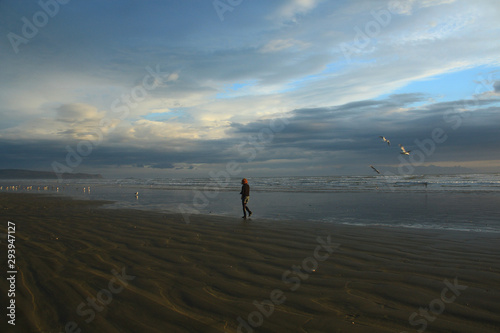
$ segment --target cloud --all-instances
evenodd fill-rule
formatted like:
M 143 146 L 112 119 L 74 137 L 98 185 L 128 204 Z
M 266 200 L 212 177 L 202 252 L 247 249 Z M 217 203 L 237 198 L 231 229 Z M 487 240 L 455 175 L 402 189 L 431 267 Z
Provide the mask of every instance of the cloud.
M 411 15 L 415 9 L 425 8 L 435 6 L 454 3 L 457 0 L 391 0 L 388 5 L 389 11 L 402 15 Z
M 100 112 L 93 106 L 81 103 L 76 103 L 72 104 L 64 104 L 48 111 L 40 117 L 31 117 L 21 123 L 3 130 L 0 133 L 0 138 L 9 139 L 17 138 L 27 140 L 59 139 L 64 140 L 71 140 L 75 139 L 84 140 L 95 140 L 97 136 L 101 136 L 97 132 L 100 127 L 100 122 L 105 116 L 104 112 Z M 109 128 L 114 127 L 114 122 L 110 120 Z M 106 131 L 104 128 L 100 131 Z
M 398 40 L 398 43 L 404 44 L 407 43 L 425 43 L 443 40 L 454 35 L 456 35 L 475 22 L 478 17 L 478 13 L 471 11 L 470 12 L 457 14 L 445 15 L 441 15 L 437 18 L 426 24 L 424 24 L 420 27 L 412 27 L 412 31 L 407 33 Z
M 150 166 L 153 168 L 162 169 L 172 169 L 176 168 L 174 164 L 166 162 L 162 163 L 156 163 Z
M 100 124 L 105 116 L 105 112 L 100 112 L 93 106 L 81 103 L 73 103 L 69 104 L 64 104 L 56 108 L 56 115 L 54 119 L 48 118 L 43 119 L 38 125 L 39 130 L 41 131 L 45 130 L 47 135 L 54 135 L 61 136 L 65 138 L 83 140 L 96 140 L 105 133 L 99 133 L 105 131 Z
M 81 103 L 74 103 L 72 104 L 66 104 L 59 106 L 56 110 L 57 115 L 56 120 L 62 122 L 73 124 L 77 124 L 86 123 L 90 121 L 97 121 L 103 118 L 101 113 L 100 115 L 95 107 Z
M 453 160 L 477 159 L 487 142 L 483 133 L 492 133 L 491 124 L 497 121 L 497 105 L 493 101 L 500 92 L 499 80 L 488 79 L 487 92 L 476 93 L 475 80 L 459 74 L 466 71 L 486 72 L 499 67 L 498 1 L 479 0 L 474 2 L 443 0 L 376 1 L 360 0 L 355 2 L 304 0 L 285 0 L 262 2 L 246 2 L 225 13 L 226 21 L 219 20 L 211 2 L 134 2 L 106 3 L 90 0 L 61 6 L 60 12 L 14 55 L 7 38 L 1 39 L 0 68 L 0 139 L 5 150 L 2 163 L 32 163 L 28 156 L 47 165 L 55 159 L 64 161 L 66 145 L 74 146 L 83 140 L 102 141 L 82 163 L 90 167 L 136 166 L 173 171 L 208 168 L 234 159 L 245 160 L 237 146 L 267 126 L 269 120 L 286 114 L 291 121 L 248 166 L 260 170 L 296 167 L 301 170 L 309 163 L 324 163 L 324 170 L 363 163 L 366 157 L 385 163 L 388 156 L 373 138 L 384 134 L 406 144 L 428 136 L 434 125 L 449 129 L 451 124 L 443 120 L 443 113 L 453 109 L 452 119 L 462 119 L 460 130 L 467 152 L 460 152 L 453 129 L 441 155 Z M 21 17 L 32 17 L 40 8 L 36 3 L 26 6 L 0 1 L 1 31 L 5 35 L 10 31 L 19 32 L 22 27 Z M 162 71 L 162 83 L 138 101 L 130 98 L 144 82 L 148 67 Z M 382 25 L 372 13 L 392 9 L 390 22 Z M 358 47 L 348 60 L 340 50 L 341 42 Z M 365 30 L 378 22 L 381 28 L 368 36 Z M 468 118 L 455 118 L 460 114 L 469 114 Z M 44 143 L 46 148 L 32 149 Z M 457 73 L 452 83 L 450 73 Z M 117 99 L 122 111 L 117 112 Z M 470 141 L 479 147 L 468 146 Z
M 134 144 L 140 144 L 156 142 L 164 142 L 168 145 L 168 140 L 173 139 L 186 139 L 193 140 L 208 136 L 210 131 L 208 129 L 203 131 L 189 124 L 185 124 L 172 121 L 155 121 L 143 119 L 131 123 L 131 125 L 125 133 L 126 137 L 126 140 Z
M 396 165 L 400 164 L 398 143 L 402 143 L 408 148 L 415 150 L 421 149 L 417 143 L 432 140 L 434 130 L 439 128 L 445 138 L 444 142 L 434 143 L 436 153 L 427 155 L 424 163 L 435 163 L 449 160 L 457 163 L 474 160 L 483 161 L 489 158 L 498 159 L 498 154 L 490 154 L 494 144 L 500 136 L 493 123 L 483 122 L 499 110 L 498 101 L 494 99 L 477 101 L 471 100 L 460 100 L 442 103 L 428 103 L 420 107 L 409 106 L 418 101 L 427 101 L 426 96 L 415 94 L 394 95 L 380 101 L 372 100 L 361 101 L 328 108 L 298 109 L 293 111 L 288 119 L 289 123 L 282 132 L 276 135 L 272 143 L 259 155 L 259 161 L 270 160 L 302 160 L 306 155 L 312 163 L 338 165 L 351 165 L 354 170 L 366 164 L 375 163 L 383 165 Z M 259 128 L 263 128 L 263 123 L 258 122 L 242 126 L 234 126 L 237 133 L 257 132 Z M 389 149 L 377 136 L 387 136 L 394 143 Z M 457 108 L 466 105 L 475 105 L 474 110 L 464 112 Z M 392 113 L 392 110 L 406 110 L 402 112 Z M 500 120 L 500 115 L 496 113 L 495 118 Z M 475 146 L 474 152 L 467 151 Z
M 277 52 L 296 47 L 299 50 L 306 48 L 308 44 L 304 42 L 292 39 L 277 39 L 269 42 L 259 51 L 262 53 L 268 53 Z
M 396 94 L 380 100 L 366 100 L 329 107 L 297 109 L 285 114 L 287 122 L 269 117 L 247 123 L 232 123 L 224 138 L 202 140 L 191 134 L 168 138 L 168 128 L 159 122 L 141 121 L 141 125 L 132 127 L 135 131 L 118 141 L 109 140 L 95 147 L 82 164 L 87 167 L 99 168 L 136 167 L 183 172 L 194 170 L 202 174 L 222 167 L 230 161 L 236 161 L 249 170 L 265 172 L 272 170 L 287 170 L 291 173 L 293 168 L 312 171 L 320 164 L 324 173 L 347 168 L 354 173 L 364 173 L 367 165 L 374 164 L 388 168 L 398 168 L 400 155 L 397 144 L 401 143 L 413 151 L 421 150 L 420 143 L 432 140 L 434 130 L 439 127 L 446 140 L 435 144 L 435 152 L 425 155 L 425 165 L 459 166 L 463 162 L 469 167 L 485 165 L 487 160 L 499 160 L 500 156 L 494 153 L 496 144 L 500 138 L 496 125 L 500 120 L 500 107 L 497 99 L 463 100 L 444 102 L 429 102 L 417 107 L 411 107 L 414 103 L 428 101 L 427 96 L 420 94 Z M 17 167 L 21 165 L 49 166 L 54 161 L 64 162 L 67 144 L 74 149 L 79 141 L 62 143 L 58 141 L 0 140 L 0 159 L 7 161 L 6 166 Z M 390 139 L 393 144 L 390 148 L 379 139 L 380 134 Z M 261 136 L 271 128 L 275 128 L 273 135 Z M 473 109 L 466 111 L 461 110 L 466 105 L 474 105 Z M 89 114 L 88 108 L 84 108 L 80 113 Z M 282 126 L 270 127 L 273 122 Z M 169 129 L 175 133 L 180 133 L 177 129 Z M 245 162 L 252 156 L 251 163 Z
M 494 87 L 494 91 L 496 94 L 500 94 L 500 81 L 496 81 L 493 86 Z
M 290 20 L 294 21 L 298 15 L 304 14 L 313 9 L 323 0 L 287 0 L 286 3 L 277 9 L 277 16 L 285 20 Z

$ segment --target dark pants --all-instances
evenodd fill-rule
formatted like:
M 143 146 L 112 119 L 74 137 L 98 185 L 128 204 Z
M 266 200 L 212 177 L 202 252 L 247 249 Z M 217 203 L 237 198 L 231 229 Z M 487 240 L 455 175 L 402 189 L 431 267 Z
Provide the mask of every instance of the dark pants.
M 243 214 L 246 219 L 246 213 L 248 212 L 250 216 L 252 212 L 250 210 L 247 205 L 248 201 L 249 201 L 249 197 L 248 196 L 243 198 L 242 197 L 242 202 Z

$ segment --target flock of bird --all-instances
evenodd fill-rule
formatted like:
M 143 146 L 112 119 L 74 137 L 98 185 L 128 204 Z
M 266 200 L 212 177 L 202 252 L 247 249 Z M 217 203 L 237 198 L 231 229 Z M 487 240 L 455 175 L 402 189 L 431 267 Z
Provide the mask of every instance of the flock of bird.
M 38 186 L 38 187 L 18 185 L 8 185 L 6 186 L 0 185 L 0 190 L 11 191 L 16 191 L 20 190 L 29 191 L 55 191 L 57 192 L 66 190 L 66 187 L 52 186 Z M 84 186 L 83 188 L 75 187 L 74 189 L 75 191 L 79 191 L 83 190 L 83 193 L 89 193 L 90 195 L 91 188 L 90 186 L 86 187 Z
M 406 150 L 404 146 L 401 144 L 399 144 L 399 146 L 401 150 L 400 154 L 405 155 L 410 155 L 411 150 Z M 391 144 L 390 140 L 383 136 L 379 136 L 379 138 L 381 138 L 383 142 L 387 143 L 388 146 L 392 145 Z M 377 174 L 381 174 L 382 173 L 373 166 L 371 164 L 370 166 Z
M 0 185 L 0 191 L 19 191 L 17 190 L 31 191 L 35 190 L 40 191 L 55 191 L 57 192 L 66 190 L 66 187 L 50 186 L 39 186 L 34 188 L 33 186 L 11 185 L 6 186 Z M 83 190 L 83 193 L 87 193 L 90 194 L 91 188 L 90 186 L 87 187 L 83 186 L 83 188 L 75 187 L 75 191 L 79 191 Z M 135 192 L 135 196 L 137 200 L 139 196 L 139 192 Z

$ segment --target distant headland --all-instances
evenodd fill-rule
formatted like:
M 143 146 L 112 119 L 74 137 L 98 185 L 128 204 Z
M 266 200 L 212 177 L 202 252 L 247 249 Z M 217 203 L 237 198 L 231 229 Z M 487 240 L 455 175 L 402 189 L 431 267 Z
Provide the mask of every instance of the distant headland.
M 17 169 L 0 169 L 0 179 L 59 179 L 56 173 L 48 171 L 40 171 Z M 104 177 L 99 174 L 73 173 L 65 173 L 61 175 L 63 179 L 101 179 Z

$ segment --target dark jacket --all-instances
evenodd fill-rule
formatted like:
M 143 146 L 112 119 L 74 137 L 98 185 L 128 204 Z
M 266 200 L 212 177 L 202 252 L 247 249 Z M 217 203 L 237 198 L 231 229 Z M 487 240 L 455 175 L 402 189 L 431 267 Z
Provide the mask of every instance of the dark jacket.
M 242 199 L 248 196 L 249 196 L 250 190 L 250 186 L 247 184 L 243 184 L 242 186 L 241 193 L 240 191 L 241 197 Z

